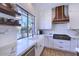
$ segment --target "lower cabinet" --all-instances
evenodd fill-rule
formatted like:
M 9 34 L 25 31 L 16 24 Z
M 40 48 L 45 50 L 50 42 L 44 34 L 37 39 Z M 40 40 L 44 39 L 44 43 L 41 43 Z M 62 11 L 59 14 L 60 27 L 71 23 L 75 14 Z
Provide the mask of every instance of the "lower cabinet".
M 42 52 L 44 47 L 40 44 L 37 43 L 35 49 L 35 54 L 36 56 L 40 56 Z
M 44 48 L 44 37 L 40 37 L 38 42 L 36 43 L 35 48 L 35 56 L 40 56 Z
M 67 40 L 57 39 L 53 39 L 52 36 L 45 36 L 44 42 L 44 46 L 48 48 L 57 49 L 65 51 L 74 52 L 76 52 L 76 48 L 79 48 L 79 40 L 75 38 L 71 38 L 71 40 Z
M 79 48 L 79 39 L 77 39 L 77 43 L 78 43 L 77 47 Z
M 53 45 L 54 42 L 52 36 L 46 36 L 44 40 L 44 46 L 48 48 L 53 48 L 54 44 Z
M 71 41 L 71 47 L 70 45 L 71 49 L 70 48 L 71 52 L 76 52 L 76 48 L 79 46 L 77 46 L 78 44 L 78 39 L 76 39 L 72 38 Z
M 49 40 L 46 35 L 44 41 L 44 46 L 48 48 L 49 48 Z
M 54 48 L 57 49 L 68 51 L 70 51 L 70 40 L 60 40 L 54 39 Z

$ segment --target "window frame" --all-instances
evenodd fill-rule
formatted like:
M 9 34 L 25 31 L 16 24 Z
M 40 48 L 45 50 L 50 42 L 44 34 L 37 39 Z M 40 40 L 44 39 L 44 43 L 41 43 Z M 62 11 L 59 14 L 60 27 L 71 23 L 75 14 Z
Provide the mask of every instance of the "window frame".
M 29 19 L 29 15 L 31 15 L 33 17 L 32 22 L 33 20 L 32 29 L 32 38 L 34 36 L 35 30 L 35 16 L 30 13 L 26 10 L 17 4 L 16 3 L 16 7 L 20 9 L 21 11 L 25 12 L 25 14 L 27 14 L 27 33 L 27 37 L 31 37 L 29 35 L 28 28 L 28 24 L 29 22 L 28 23 Z M 19 13 L 22 15 L 23 14 L 24 15 L 24 13 Z M 24 38 L 26 37 L 20 37 L 22 38 L 20 39 Z M 22 34 L 20 35 L 22 36 Z M 25 16 L 26 16 L 26 15 L 25 15 Z

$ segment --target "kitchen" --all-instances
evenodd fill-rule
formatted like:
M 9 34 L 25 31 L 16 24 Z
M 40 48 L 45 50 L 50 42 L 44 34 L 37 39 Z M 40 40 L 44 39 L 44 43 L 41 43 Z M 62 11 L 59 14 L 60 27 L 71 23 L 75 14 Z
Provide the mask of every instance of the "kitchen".
M 23 3 L 11 4 L 7 3 L 3 3 L 1 4 L 0 5 L 0 39 L 1 37 L 0 45 L 1 43 L 0 48 L 0 56 L 75 56 L 79 55 L 79 39 L 78 41 L 79 37 L 79 33 L 78 28 L 79 30 L 78 17 L 79 12 L 78 14 L 79 9 L 78 11 L 79 4 L 75 4 L 61 3 Z

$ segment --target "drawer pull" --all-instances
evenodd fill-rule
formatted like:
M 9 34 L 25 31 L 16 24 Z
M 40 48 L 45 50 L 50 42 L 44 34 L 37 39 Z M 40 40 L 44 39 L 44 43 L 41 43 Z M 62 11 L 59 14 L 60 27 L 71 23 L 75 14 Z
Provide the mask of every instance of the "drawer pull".
M 64 48 L 60 46 L 59 48 Z
M 38 45 L 38 47 L 41 47 L 41 45 Z
M 64 42 L 60 42 L 58 43 L 62 43 Z

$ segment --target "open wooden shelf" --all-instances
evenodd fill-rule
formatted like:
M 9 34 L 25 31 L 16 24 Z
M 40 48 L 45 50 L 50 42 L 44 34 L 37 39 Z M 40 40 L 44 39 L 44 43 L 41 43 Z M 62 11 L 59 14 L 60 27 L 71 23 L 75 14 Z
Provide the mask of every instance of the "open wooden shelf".
M 20 25 L 18 20 L 14 20 L 14 21 L 10 19 L 5 21 L 2 19 L 0 19 L 0 24 L 3 25 L 15 26 L 21 26 L 21 23 Z

